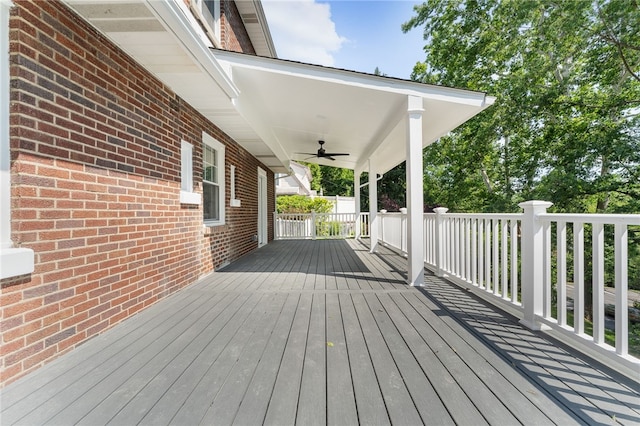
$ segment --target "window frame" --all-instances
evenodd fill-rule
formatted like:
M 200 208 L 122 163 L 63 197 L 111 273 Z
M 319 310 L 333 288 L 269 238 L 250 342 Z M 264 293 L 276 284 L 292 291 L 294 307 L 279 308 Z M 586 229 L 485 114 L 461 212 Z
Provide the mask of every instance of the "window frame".
M 220 142 L 205 132 L 203 132 L 202 159 L 202 183 L 203 195 L 202 199 L 203 211 L 203 221 L 205 226 L 219 226 L 225 224 L 225 216 L 226 206 L 225 202 L 226 198 L 226 185 L 225 176 L 226 172 L 225 163 L 225 146 Z M 210 184 L 215 185 L 216 183 L 204 180 L 205 168 L 205 152 L 206 146 L 207 146 L 217 152 L 217 157 L 218 163 L 216 168 L 217 172 L 217 184 L 219 189 L 218 194 L 218 203 L 220 210 L 218 219 L 204 219 L 205 197 L 205 186 Z
M 222 7 L 221 0 L 193 0 L 192 3 L 192 9 L 206 37 L 213 45 L 213 47 L 221 47 L 221 9 Z M 214 2 L 214 11 L 212 14 L 205 2 Z M 207 15 L 210 15 L 213 20 L 213 25 L 207 20 Z
M 181 142 L 181 178 L 180 201 L 181 204 L 188 204 L 201 205 L 201 194 L 194 192 L 193 183 L 193 145 L 183 140 Z

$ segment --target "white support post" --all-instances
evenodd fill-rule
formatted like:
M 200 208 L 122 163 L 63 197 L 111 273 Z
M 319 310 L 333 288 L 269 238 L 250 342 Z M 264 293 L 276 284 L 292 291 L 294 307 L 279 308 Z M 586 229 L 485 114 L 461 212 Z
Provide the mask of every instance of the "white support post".
M 354 170 L 354 187 L 355 209 L 355 214 L 356 218 L 355 223 L 355 238 L 360 240 L 362 233 L 361 225 L 360 189 L 360 171 Z
M 422 131 L 423 101 L 421 97 L 415 96 L 408 96 L 408 118 L 406 148 L 407 211 L 408 209 L 407 224 L 408 283 L 413 286 L 424 286 L 424 267 L 423 240 L 424 236 L 423 223 L 423 163 L 422 148 L 423 138 Z
M 369 160 L 368 180 L 369 182 L 369 210 L 370 216 L 369 221 L 370 243 L 370 252 L 373 253 L 377 251 L 378 241 L 378 231 L 377 202 L 377 174 L 376 170 L 373 166 L 371 160 Z
M 522 222 L 522 243 L 521 256 L 523 317 L 519 323 L 533 330 L 539 330 L 549 328 L 538 322 L 537 317 L 543 315 L 543 310 L 544 260 L 544 228 L 537 216 L 544 213 L 553 203 L 542 201 L 529 201 L 518 204 L 524 211 Z
M 435 251 L 436 275 L 441 278 L 444 274 L 443 270 L 444 254 L 444 240 L 445 236 L 444 225 L 443 223 L 444 219 L 443 215 L 448 211 L 448 208 L 443 207 L 439 207 L 434 209 L 435 214 L 436 212 L 435 235 L 435 241 L 436 249 Z

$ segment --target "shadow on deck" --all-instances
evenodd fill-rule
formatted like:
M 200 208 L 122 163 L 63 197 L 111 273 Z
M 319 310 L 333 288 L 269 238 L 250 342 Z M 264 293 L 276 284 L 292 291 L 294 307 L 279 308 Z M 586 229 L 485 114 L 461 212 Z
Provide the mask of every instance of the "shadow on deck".
M 425 272 L 426 286 L 422 290 L 405 285 L 403 258 L 381 247 L 379 253 L 371 255 L 365 242 L 352 240 L 330 241 L 276 241 L 156 304 L 28 376 L 4 388 L 0 396 L 2 424 L 275 424 L 474 424 L 638 424 L 640 416 L 638 385 L 594 364 L 539 334 L 523 328 L 511 317 L 452 284 Z

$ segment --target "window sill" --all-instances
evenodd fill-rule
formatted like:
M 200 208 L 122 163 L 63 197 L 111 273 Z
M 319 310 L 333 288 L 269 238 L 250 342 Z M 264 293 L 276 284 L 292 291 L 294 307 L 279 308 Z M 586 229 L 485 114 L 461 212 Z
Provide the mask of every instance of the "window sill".
M 34 270 L 34 250 L 23 248 L 6 248 L 4 249 L 0 249 L 0 279 L 8 278 L 32 273 Z
M 215 229 L 225 225 L 225 223 L 223 222 L 206 222 L 203 224 L 203 228 L 204 236 L 208 236 L 213 234 Z
M 182 191 L 181 189 L 180 194 L 180 203 L 183 204 L 189 204 L 200 205 L 201 203 L 201 194 L 197 193 Z

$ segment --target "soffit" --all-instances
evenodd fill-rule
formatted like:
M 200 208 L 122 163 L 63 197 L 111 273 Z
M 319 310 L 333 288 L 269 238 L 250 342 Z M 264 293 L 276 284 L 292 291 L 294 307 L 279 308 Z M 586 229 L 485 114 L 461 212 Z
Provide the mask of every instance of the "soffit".
M 231 52 L 215 50 L 214 55 L 228 72 L 240 93 L 234 101 L 240 112 L 250 123 L 258 123 L 255 130 L 277 155 L 281 154 L 285 159 L 300 160 L 364 171 L 370 159 L 378 172 L 385 172 L 406 160 L 406 147 L 408 118 L 407 105 L 409 95 L 421 97 L 423 106 L 423 147 L 433 142 L 493 103 L 494 99 L 481 93 L 422 84 L 414 82 L 270 58 L 263 58 Z M 334 161 L 312 157 L 303 153 L 315 153 L 318 148 L 318 140 L 324 140 L 326 152 L 343 152 L 351 155 L 338 157 Z

